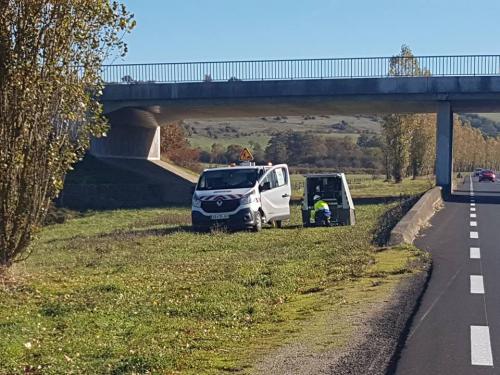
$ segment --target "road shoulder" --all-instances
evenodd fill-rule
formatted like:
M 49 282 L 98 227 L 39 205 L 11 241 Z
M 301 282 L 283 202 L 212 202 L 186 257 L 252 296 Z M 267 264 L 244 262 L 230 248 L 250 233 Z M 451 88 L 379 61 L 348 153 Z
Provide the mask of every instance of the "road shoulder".
M 377 263 L 367 269 L 366 277 L 351 284 L 338 286 L 344 293 L 344 299 L 338 302 L 335 308 L 319 312 L 311 321 L 302 324 L 299 334 L 287 344 L 267 354 L 254 368 L 257 374 L 276 374 L 291 373 L 299 375 L 306 374 L 385 374 L 397 352 L 427 281 L 430 268 L 430 258 L 423 253 L 409 246 L 384 251 L 376 255 L 379 259 Z M 396 266 L 383 272 L 378 266 L 387 262 L 391 262 L 390 258 L 394 256 L 395 252 L 404 252 L 412 255 L 404 268 Z M 376 293 L 372 292 L 375 287 L 379 289 Z M 361 302 L 354 301 L 361 298 Z

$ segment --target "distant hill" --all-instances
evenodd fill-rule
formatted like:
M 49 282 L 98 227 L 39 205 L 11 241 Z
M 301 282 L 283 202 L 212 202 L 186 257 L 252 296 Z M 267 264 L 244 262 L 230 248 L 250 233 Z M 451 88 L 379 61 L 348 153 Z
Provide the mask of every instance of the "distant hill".
M 303 132 L 309 132 L 327 137 L 333 137 L 342 138 L 347 136 L 356 140 L 361 134 L 381 134 L 381 119 L 376 116 L 321 116 L 307 115 L 305 116 L 282 116 L 254 118 L 233 118 L 198 120 L 187 119 L 183 122 L 188 133 L 190 142 L 193 147 L 199 147 L 204 150 L 209 150 L 213 143 L 218 143 L 227 146 L 234 143 L 244 145 L 256 142 L 265 148 L 271 136 L 278 132 L 283 132 L 289 130 Z
M 304 132 L 310 132 L 327 137 L 350 137 L 356 140 L 361 134 L 381 134 L 382 116 L 359 115 L 355 116 L 342 116 L 338 115 L 322 116 L 307 115 L 303 116 L 272 116 L 257 118 L 188 119 L 183 122 L 187 131 L 191 145 L 209 151 L 213 143 L 218 143 L 226 147 L 231 144 L 249 145 L 254 142 L 265 148 L 271 136 L 278 132 L 290 130 Z M 500 135 L 500 114 L 459 114 L 463 119 L 469 121 L 473 127 L 480 129 L 486 135 Z
M 484 134 L 492 136 L 496 136 L 500 135 L 500 113 L 492 113 L 488 114 L 460 114 L 460 117 L 464 120 L 470 122 L 473 127 L 481 130 Z

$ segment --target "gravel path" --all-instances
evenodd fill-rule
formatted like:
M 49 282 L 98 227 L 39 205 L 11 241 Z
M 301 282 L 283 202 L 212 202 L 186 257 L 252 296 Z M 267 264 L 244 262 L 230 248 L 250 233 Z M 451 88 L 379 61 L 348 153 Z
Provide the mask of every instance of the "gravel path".
M 409 276 L 396 287 L 391 299 L 371 306 L 370 311 L 352 318 L 351 323 L 357 327 L 353 337 L 349 339 L 349 344 L 342 350 L 315 350 L 305 343 L 292 343 L 280 348 L 266 356 L 254 369 L 255 374 L 288 374 L 299 375 L 354 374 L 373 375 L 390 373 L 393 364 L 403 344 L 406 333 L 421 296 L 425 289 L 430 271 L 430 264 L 420 265 L 425 271 Z M 328 319 L 335 320 L 335 316 L 329 316 Z

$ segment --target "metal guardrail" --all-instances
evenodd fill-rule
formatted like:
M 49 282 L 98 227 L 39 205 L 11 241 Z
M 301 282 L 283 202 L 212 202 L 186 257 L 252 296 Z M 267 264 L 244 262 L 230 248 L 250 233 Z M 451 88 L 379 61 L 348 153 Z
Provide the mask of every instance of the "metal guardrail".
M 103 80 L 107 83 L 117 83 L 126 84 L 148 82 L 166 83 L 189 82 L 237 81 L 286 80 L 358 78 L 377 78 L 393 76 L 419 76 L 423 75 L 442 76 L 487 76 L 500 75 L 500 55 L 457 55 L 451 56 L 380 57 L 277 60 L 234 61 L 173 63 L 137 64 L 104 65 L 102 74 Z

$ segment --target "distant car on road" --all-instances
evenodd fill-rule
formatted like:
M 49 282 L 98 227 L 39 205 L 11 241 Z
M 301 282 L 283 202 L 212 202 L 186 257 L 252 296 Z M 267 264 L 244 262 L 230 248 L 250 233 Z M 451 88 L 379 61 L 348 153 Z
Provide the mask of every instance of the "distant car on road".
M 483 170 L 482 168 L 476 168 L 474 171 L 474 176 L 476 177 L 480 176 L 480 175 Z
M 480 173 L 479 178 L 479 182 L 486 181 L 496 182 L 495 181 L 496 177 L 494 172 L 490 170 L 484 170 Z

